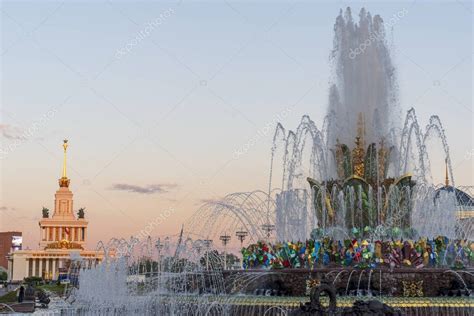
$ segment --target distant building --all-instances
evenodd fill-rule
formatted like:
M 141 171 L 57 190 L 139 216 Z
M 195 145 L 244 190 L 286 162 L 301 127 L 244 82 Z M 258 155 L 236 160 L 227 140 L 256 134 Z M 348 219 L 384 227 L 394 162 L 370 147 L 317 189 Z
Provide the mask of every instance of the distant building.
M 14 281 L 18 281 L 22 280 L 26 277 L 36 276 L 54 280 L 59 277 L 59 272 L 67 271 L 71 262 L 71 256 L 76 256 L 80 255 L 86 266 L 91 266 L 97 264 L 103 260 L 103 251 L 86 250 L 86 241 L 88 234 L 88 222 L 85 218 L 84 209 L 80 209 L 76 217 L 73 211 L 73 194 L 69 188 L 70 180 L 67 176 L 66 171 L 66 151 L 68 144 L 66 139 L 63 144 L 64 152 L 64 157 L 62 177 L 59 180 L 59 188 L 56 192 L 55 197 L 54 212 L 50 218 L 49 209 L 43 208 L 42 213 L 43 218 L 39 221 L 40 231 L 40 249 L 36 250 L 23 250 L 11 251 L 8 257 L 8 272 L 9 280 Z
M 457 216 L 460 221 L 460 229 L 465 233 L 463 237 L 469 239 L 474 239 L 474 198 L 468 192 L 464 191 L 459 188 L 454 187 L 449 184 L 448 169 L 447 163 L 446 161 L 445 180 L 445 185 L 436 190 L 435 199 L 440 198 L 441 194 L 453 194 L 455 198 L 456 202 L 456 208 Z M 471 190 L 472 192 L 472 187 L 465 187 L 464 189 Z
M 0 232 L 0 269 L 7 271 L 8 267 L 8 262 L 7 258 L 8 254 L 18 250 L 22 250 L 22 233 L 14 231 L 12 232 Z

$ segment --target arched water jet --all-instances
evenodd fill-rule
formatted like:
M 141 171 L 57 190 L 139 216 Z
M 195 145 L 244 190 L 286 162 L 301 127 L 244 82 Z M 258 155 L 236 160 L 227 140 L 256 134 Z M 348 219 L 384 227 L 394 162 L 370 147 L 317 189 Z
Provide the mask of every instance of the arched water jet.
M 362 277 L 366 270 L 361 270 L 360 273 L 357 286 L 356 293 L 357 296 L 360 296 L 360 285 Z
M 446 273 L 451 273 L 455 275 L 462 283 L 464 287 L 464 289 L 469 296 L 471 292 L 469 288 L 468 287 L 468 286 L 464 280 L 458 272 L 453 270 L 447 270 L 443 272 Z
M 208 239 L 218 240 L 220 235 L 224 232 L 235 234 L 236 231 L 242 229 L 248 233 L 248 241 L 255 242 L 259 240 L 266 239 L 266 232 L 263 231 L 262 225 L 268 224 L 275 225 L 276 216 L 275 211 L 276 206 L 274 199 L 264 192 L 259 190 L 251 192 L 232 193 L 222 199 L 208 202 L 201 206 L 197 212 L 190 218 L 184 226 L 187 230 L 187 234 L 191 233 L 204 236 Z
M 349 288 L 350 282 L 352 275 L 356 270 L 352 270 L 349 275 L 348 280 L 346 286 L 345 296 L 346 295 L 348 295 Z

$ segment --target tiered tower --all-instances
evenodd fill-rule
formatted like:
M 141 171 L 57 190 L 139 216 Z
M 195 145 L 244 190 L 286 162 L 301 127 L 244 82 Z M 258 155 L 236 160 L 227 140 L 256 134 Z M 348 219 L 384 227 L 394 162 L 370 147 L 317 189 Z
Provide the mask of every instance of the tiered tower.
M 43 218 L 39 223 L 41 236 L 40 237 L 40 247 L 46 249 L 83 249 L 86 242 L 88 222 L 84 218 L 82 209 L 77 219 L 73 211 L 73 194 L 69 188 L 70 180 L 67 176 L 67 155 L 68 141 L 64 139 L 63 146 L 64 155 L 63 160 L 62 176 L 59 180 L 59 188 L 55 194 L 55 199 L 54 212 L 51 218 L 49 216 L 49 210 L 43 208 Z
M 69 188 L 70 180 L 67 176 L 67 155 L 68 141 L 64 140 L 62 148 L 64 152 L 62 174 L 59 180 L 59 187 L 55 194 L 54 212 L 51 217 L 48 209 L 43 207 L 42 214 L 43 218 L 39 221 L 40 233 L 39 249 L 26 249 L 14 251 L 8 254 L 8 280 L 13 281 L 21 281 L 28 277 L 41 277 L 47 280 L 58 280 L 67 278 L 72 264 L 80 264 L 81 268 L 89 268 L 101 262 L 105 256 L 103 251 L 86 249 L 86 242 L 88 231 L 88 222 L 84 217 L 84 208 L 79 209 L 76 216 L 73 210 L 73 194 Z M 113 257 L 116 253 L 112 251 L 108 254 Z M 81 260 L 76 261 L 79 257 Z

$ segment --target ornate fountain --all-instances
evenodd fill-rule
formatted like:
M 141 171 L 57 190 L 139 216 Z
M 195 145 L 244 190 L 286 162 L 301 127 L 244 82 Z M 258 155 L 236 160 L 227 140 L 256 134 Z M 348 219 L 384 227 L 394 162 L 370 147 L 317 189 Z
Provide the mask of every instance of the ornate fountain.
M 347 144 L 343 144 L 338 141 L 331 152 L 336 162 L 337 174 L 338 179 L 331 179 L 320 182 L 311 178 L 307 178 L 313 193 L 313 203 L 316 216 L 320 227 L 324 228 L 337 226 L 344 227 L 354 231 L 371 230 L 380 225 L 407 229 L 411 227 L 412 204 L 412 190 L 415 184 L 410 173 L 397 178 L 388 177 L 387 173 L 391 156 L 394 146 L 387 147 L 383 137 L 378 144 L 372 143 L 365 148 L 363 114 L 359 112 L 358 132 L 351 150 Z

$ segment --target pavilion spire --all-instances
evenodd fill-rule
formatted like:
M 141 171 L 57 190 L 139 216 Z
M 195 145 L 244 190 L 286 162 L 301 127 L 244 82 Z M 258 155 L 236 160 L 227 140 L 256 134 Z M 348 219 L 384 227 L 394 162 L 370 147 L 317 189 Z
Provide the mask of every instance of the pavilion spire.
M 64 152 L 63 163 L 62 177 L 59 179 L 59 183 L 60 187 L 69 187 L 70 179 L 67 178 L 67 154 L 68 140 L 64 140 L 63 143 L 63 148 Z

